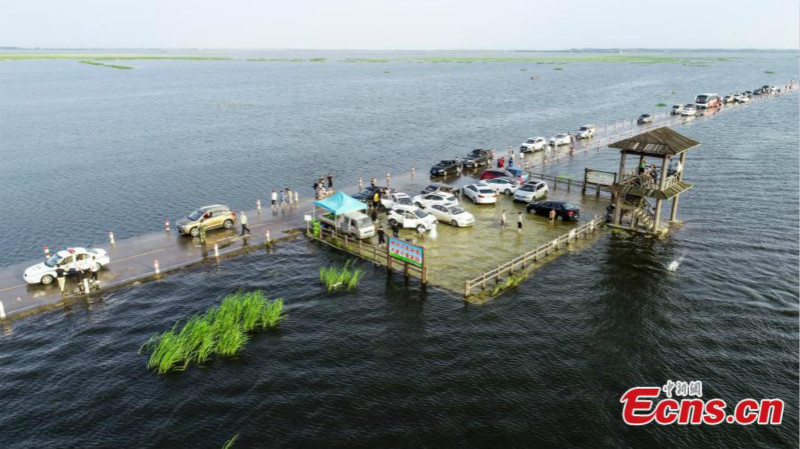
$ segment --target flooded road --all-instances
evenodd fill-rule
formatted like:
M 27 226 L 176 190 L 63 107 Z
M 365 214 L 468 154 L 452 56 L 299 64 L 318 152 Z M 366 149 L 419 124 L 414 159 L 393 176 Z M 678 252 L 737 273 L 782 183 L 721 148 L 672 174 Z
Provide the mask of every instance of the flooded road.
M 578 253 L 568 253 L 537 271 L 535 278 L 486 305 L 474 306 L 363 264 L 367 274 L 356 292 L 331 295 L 318 283 L 318 267 L 349 258 L 301 239 L 217 264 L 203 264 L 137 287 L 120 289 L 12 323 L 0 343 L 2 447 L 217 447 L 238 432 L 240 446 L 315 447 L 523 446 L 594 447 L 794 447 L 797 433 L 798 333 L 798 96 L 787 95 L 676 128 L 703 144 L 689 156 L 685 175 L 695 187 L 681 198 L 682 227 L 663 240 L 607 235 Z M 164 214 L 173 220 L 204 203 L 227 202 L 235 209 L 252 210 L 255 190 L 298 185 L 307 198 L 317 172 L 332 171 L 337 179 L 354 180 L 369 167 L 377 176 L 416 164 L 419 173 L 437 159 L 463 154 L 475 147 L 517 147 L 524 139 L 651 112 L 655 103 L 686 103 L 700 91 L 748 90 L 766 83 L 764 69 L 789 80 L 796 70 L 796 55 L 753 53 L 735 61 L 704 66 L 611 64 L 569 65 L 562 70 L 501 64 L 273 65 L 144 62 L 134 71 L 96 71 L 55 62 L 3 63 L 0 73 L 16 87 L 3 89 L 1 130 L 7 135 L 1 195 L 11 214 L 26 219 L 6 225 L 0 242 L 6 266 L 38 257 L 44 243 L 55 247 L 105 241 L 110 228 L 119 239 L 161 230 Z M 240 357 L 164 377 L 149 373 L 138 347 L 151 335 L 204 310 L 239 288 L 285 298 L 289 317 L 276 331 L 253 336 Z M 788 408 L 782 426 L 626 427 L 619 417 L 619 395 L 634 385 L 663 384 L 667 379 L 702 380 L 705 396 L 734 401 L 747 397 L 782 397 Z M 584 167 L 616 171 L 618 152 L 601 152 L 566 160 L 546 172 L 582 178 Z M 215 108 L 232 99 L 257 104 L 249 108 Z M 80 186 L 94 178 L 96 193 L 83 195 Z M 63 184 L 64 202 L 48 197 Z M 543 77 L 536 86 L 529 77 L 539 68 Z M 65 173 L 78 173 L 75 183 L 64 182 Z M 677 272 L 666 268 L 682 256 Z

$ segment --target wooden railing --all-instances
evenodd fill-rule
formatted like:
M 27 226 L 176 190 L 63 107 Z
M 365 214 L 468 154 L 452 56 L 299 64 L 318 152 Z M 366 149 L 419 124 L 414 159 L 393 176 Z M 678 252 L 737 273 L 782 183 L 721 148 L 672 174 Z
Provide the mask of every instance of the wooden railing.
M 553 252 L 558 251 L 562 246 L 567 245 L 572 241 L 576 240 L 582 236 L 585 237 L 589 234 L 594 232 L 603 221 L 604 217 L 595 216 L 592 220 L 577 227 L 551 241 L 540 246 L 475 278 L 465 281 L 465 287 L 464 296 L 468 297 L 475 288 L 485 289 L 491 282 L 498 283 L 504 275 L 512 275 L 516 270 L 520 271 Z
M 393 260 L 389 264 L 389 257 L 386 247 L 373 244 L 371 241 L 365 241 L 337 231 L 331 228 L 319 227 L 320 236 L 315 236 L 311 229 L 307 227 L 307 236 L 313 239 L 337 249 L 345 251 L 353 255 L 370 261 L 378 265 L 384 266 L 393 271 L 399 272 L 403 274 L 407 277 L 415 277 L 419 279 L 424 283 L 428 283 L 427 274 L 427 268 L 418 266 L 398 260 Z

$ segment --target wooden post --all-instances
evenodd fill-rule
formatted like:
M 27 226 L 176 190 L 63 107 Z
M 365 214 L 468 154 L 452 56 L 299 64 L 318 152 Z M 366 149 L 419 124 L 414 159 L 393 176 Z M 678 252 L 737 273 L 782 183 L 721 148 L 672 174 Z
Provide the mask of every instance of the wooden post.
M 427 284 L 427 266 L 423 265 L 422 270 L 422 274 L 421 272 L 422 278 L 422 282 L 423 284 Z
M 671 223 L 676 221 L 678 205 L 680 195 L 678 194 L 673 198 L 670 219 Z M 684 151 L 681 155 L 679 161 L 681 165 L 682 169 L 676 176 L 677 176 L 678 181 L 682 181 L 683 173 L 685 169 L 685 165 L 684 167 L 687 152 Z
M 465 298 L 469 296 L 471 288 L 470 283 L 469 281 L 465 281 L 465 294 L 464 296 Z
M 663 201 L 662 199 L 657 199 L 655 208 L 656 208 L 654 221 L 652 225 L 652 232 L 657 233 L 660 220 L 661 216 L 661 209 Z M 667 176 L 669 156 L 665 156 L 662 163 L 662 171 L 661 176 L 659 182 L 659 190 L 663 190 L 666 180 Z
M 407 282 L 409 275 L 409 265 L 407 261 L 404 261 L 404 268 L 403 270 L 404 276 Z
M 582 189 L 582 194 L 585 194 L 586 192 L 588 170 L 590 169 L 586 168 L 585 167 L 584 179 L 584 183 Z
M 620 224 L 621 214 L 621 195 L 617 194 L 615 202 L 615 207 L 613 219 L 613 224 L 618 226 Z M 624 149 L 621 153 L 621 157 L 619 169 L 619 178 L 618 182 L 622 182 L 624 178 L 626 157 L 627 155 Z M 617 180 L 614 181 L 617 182 Z
M 486 285 L 486 272 L 483 273 L 482 285 L 482 289 L 484 289 L 485 291 Z

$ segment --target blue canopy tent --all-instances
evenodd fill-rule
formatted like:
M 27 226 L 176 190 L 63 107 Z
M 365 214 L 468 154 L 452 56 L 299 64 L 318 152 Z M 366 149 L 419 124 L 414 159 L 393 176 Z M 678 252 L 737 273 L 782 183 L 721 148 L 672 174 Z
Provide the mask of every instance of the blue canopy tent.
M 367 210 L 367 205 L 347 195 L 340 191 L 339 191 L 327 198 L 314 202 L 315 206 L 322 208 L 332 213 L 336 216 L 350 212 L 355 211 Z

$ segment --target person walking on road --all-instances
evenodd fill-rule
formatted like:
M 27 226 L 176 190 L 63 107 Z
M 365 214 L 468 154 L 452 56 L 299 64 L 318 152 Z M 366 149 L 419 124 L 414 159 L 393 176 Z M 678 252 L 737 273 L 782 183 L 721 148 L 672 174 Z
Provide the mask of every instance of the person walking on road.
M 92 261 L 90 269 L 91 273 L 91 282 L 92 286 L 98 289 L 99 289 L 99 283 L 98 274 L 100 267 L 101 266 L 97 263 Z
M 523 220 L 523 214 L 520 210 L 520 212 L 518 212 L 517 226 L 518 233 L 521 234 L 522 230 Z
M 328 184 L 327 186 L 329 190 L 330 189 L 333 188 L 333 177 L 331 173 L 329 172 L 327 176 L 327 180 Z
M 284 190 L 286 190 L 286 193 L 288 204 L 291 205 L 293 204 L 293 195 L 292 190 L 288 187 Z
M 371 185 L 374 189 L 377 185 L 377 179 L 374 175 L 371 180 Z
M 204 220 L 201 220 L 199 225 L 198 228 L 199 233 L 198 234 L 201 245 L 205 245 L 206 239 L 206 226 L 204 222 Z
M 64 293 L 65 287 L 66 276 L 66 271 L 64 267 L 63 266 L 59 266 L 56 268 L 56 272 L 57 280 L 60 292 Z
M 251 232 L 247 225 L 248 223 L 248 218 L 243 210 L 240 213 L 240 222 L 242 230 L 241 231 L 241 235 L 244 236 L 246 232 L 247 234 L 251 234 Z
M 386 186 L 388 187 L 390 184 L 391 176 L 389 171 L 387 171 L 386 176 Z
M 281 208 L 285 208 L 286 206 L 286 204 L 285 191 L 281 190 L 279 194 L 279 200 Z
M 361 175 L 359 175 L 358 182 L 358 190 L 360 193 L 363 189 L 363 179 Z
M 273 209 L 277 209 L 278 194 L 277 193 L 275 189 L 273 189 L 271 196 L 271 201 L 272 207 Z

